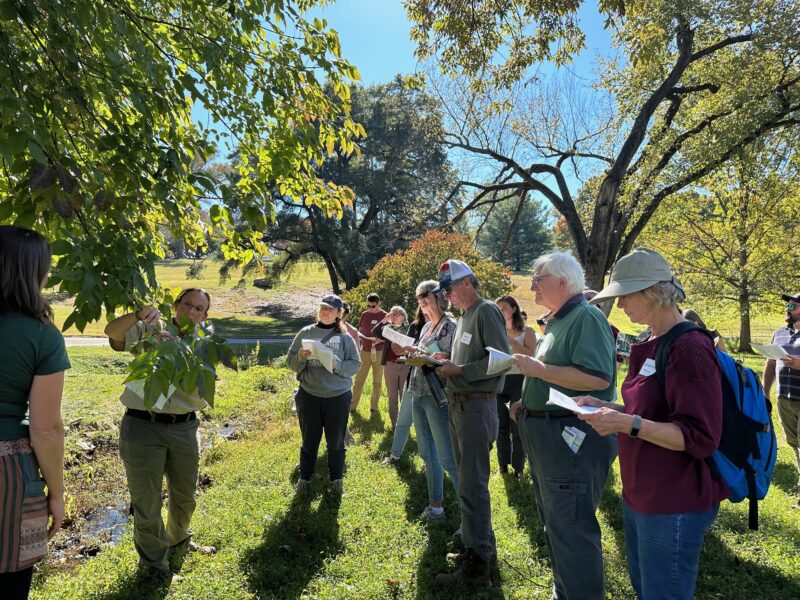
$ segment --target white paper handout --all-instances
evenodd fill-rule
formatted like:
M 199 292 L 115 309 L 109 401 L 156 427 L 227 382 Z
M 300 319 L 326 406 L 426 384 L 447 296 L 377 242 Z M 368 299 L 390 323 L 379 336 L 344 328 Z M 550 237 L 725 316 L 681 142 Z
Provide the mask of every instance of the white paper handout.
M 513 356 L 498 350 L 492 347 L 486 347 L 486 349 L 489 353 L 489 360 L 487 368 L 487 375 L 494 375 L 506 371 L 514 365 L 514 360 Z
M 414 339 L 395 330 L 390 327 L 386 326 L 381 333 L 383 337 L 390 342 L 398 344 L 402 347 L 413 346 L 414 344 Z
M 144 399 L 144 392 L 145 380 L 138 380 L 125 384 L 126 387 L 140 398 Z M 169 384 L 167 396 L 161 395 L 159 397 L 154 404 L 154 408 L 160 411 L 163 410 L 168 400 L 177 389 L 174 385 Z
M 327 371 L 333 372 L 335 360 L 335 357 L 332 350 L 328 348 L 318 340 L 308 339 L 303 339 L 302 342 L 303 348 L 312 352 L 309 358 L 319 361 Z
M 752 349 L 759 354 L 768 359 L 779 360 L 790 355 L 780 346 L 776 344 L 751 344 Z
M 549 398 L 546 404 L 552 406 L 558 406 L 578 414 L 587 414 L 596 412 L 600 409 L 596 407 L 586 406 L 580 406 L 571 398 L 551 387 L 549 393 Z

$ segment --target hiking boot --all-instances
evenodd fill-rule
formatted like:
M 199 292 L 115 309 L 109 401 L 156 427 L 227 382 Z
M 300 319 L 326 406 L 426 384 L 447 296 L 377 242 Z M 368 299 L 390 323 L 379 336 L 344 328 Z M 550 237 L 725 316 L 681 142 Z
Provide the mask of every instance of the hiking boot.
M 427 506 L 424 510 L 420 515 L 420 518 L 422 521 L 431 523 L 445 521 L 445 512 L 443 509 L 438 512 L 435 512 L 433 507 Z
M 473 549 L 468 549 L 459 565 L 453 571 L 440 573 L 436 575 L 435 580 L 436 585 L 440 587 L 468 586 L 483 587 L 491 587 L 492 583 L 491 578 L 489 562 L 480 557 Z
M 311 480 L 308 480 L 300 478 L 297 482 L 295 486 L 295 490 L 297 494 L 303 494 L 308 492 L 311 488 L 312 484 Z
M 387 466 L 397 466 L 400 461 L 400 457 L 391 454 L 382 460 L 381 464 Z
M 163 569 L 152 567 L 144 567 L 142 570 L 145 577 L 159 584 L 164 584 L 169 585 L 182 582 L 183 578 L 169 569 Z
M 183 541 L 170 547 L 168 551 L 168 556 L 171 558 L 175 558 L 179 556 L 183 556 L 189 552 L 196 552 L 203 555 L 214 555 L 217 551 L 214 546 L 201 546 L 194 542 L 191 536 Z
M 336 493 L 340 494 L 340 495 L 344 493 L 343 479 L 338 479 L 330 480 L 331 490 Z

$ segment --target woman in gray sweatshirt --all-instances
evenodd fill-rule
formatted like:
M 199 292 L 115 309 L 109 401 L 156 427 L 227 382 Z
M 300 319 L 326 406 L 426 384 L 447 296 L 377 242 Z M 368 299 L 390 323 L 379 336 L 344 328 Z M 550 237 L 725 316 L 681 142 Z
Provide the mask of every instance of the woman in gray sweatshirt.
M 328 464 L 330 483 L 334 490 L 341 493 L 343 489 L 343 477 L 346 451 L 344 441 L 352 395 L 352 377 L 361 367 L 359 352 L 341 319 L 343 303 L 338 296 L 331 294 L 321 298 L 317 322 L 300 330 L 293 341 L 287 355 L 287 366 L 296 373 L 300 386 L 296 394 L 296 405 L 302 437 L 300 453 L 300 478 L 297 484 L 297 492 L 303 492 L 310 486 L 317 459 L 319 445 L 324 432 L 328 451 Z M 312 357 L 312 348 L 318 342 L 334 355 L 331 363 Z

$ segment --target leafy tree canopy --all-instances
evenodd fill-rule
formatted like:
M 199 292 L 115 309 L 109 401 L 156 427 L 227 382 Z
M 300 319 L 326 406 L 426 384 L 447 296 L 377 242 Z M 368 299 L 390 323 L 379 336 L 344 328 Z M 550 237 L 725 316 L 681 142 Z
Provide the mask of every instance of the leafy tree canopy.
M 164 255 L 164 227 L 190 247 L 203 246 L 206 232 L 199 215 L 204 207 L 225 238 L 222 249 L 228 258 L 246 261 L 266 248 L 259 233 L 273 214 L 272 190 L 278 189 L 282 197 L 319 206 L 326 213 L 337 214 L 353 200 L 350 189 L 321 179 L 317 167 L 336 145 L 344 155 L 354 151 L 353 139 L 364 132 L 349 116 L 349 84 L 358 78 L 357 70 L 341 57 L 338 36 L 324 21 L 303 19 L 302 11 L 318 2 L 310 0 L 161 0 L 154 2 L 123 0 L 0 0 L 0 194 L 0 221 L 33 227 L 50 237 L 58 260 L 50 282 L 75 298 L 75 311 L 67 320 L 80 328 L 106 311 L 142 303 L 156 285 L 153 261 Z M 236 189 L 196 169 L 216 155 L 224 144 L 243 148 Z M 236 229 L 223 201 L 235 194 L 242 198 L 241 213 L 248 226 Z M 192 118 L 192 107 L 203 107 L 214 126 L 206 126 Z M 322 80 L 326 80 L 333 93 L 324 94 Z
M 445 233 L 434 230 L 410 244 L 409 248 L 381 258 L 369 271 L 367 277 L 357 286 L 344 294 L 344 299 L 350 303 L 352 315 L 357 315 L 366 310 L 366 296 L 372 292 L 380 294 L 385 308 L 395 305 L 403 306 L 412 319 L 417 307 L 415 291 L 418 284 L 426 280 L 437 280 L 440 265 L 449 259 L 462 260 L 470 266 L 478 279 L 481 296 L 491 299 L 510 293 L 513 289 L 509 271 L 497 263 L 485 260 L 480 256 L 467 235 L 456 233 Z

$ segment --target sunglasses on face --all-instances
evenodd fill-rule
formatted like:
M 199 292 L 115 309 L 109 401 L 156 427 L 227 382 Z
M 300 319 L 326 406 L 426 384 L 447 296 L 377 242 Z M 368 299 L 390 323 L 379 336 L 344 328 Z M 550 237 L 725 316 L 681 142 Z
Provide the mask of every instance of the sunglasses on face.
M 429 291 L 425 291 L 418 294 L 416 295 L 416 299 L 419 300 L 421 300 L 426 298 L 432 293 Z
M 786 311 L 791 312 L 795 310 L 797 308 L 798 304 L 796 303 L 791 303 L 791 302 L 786 305 Z
M 375 303 L 368 303 L 367 306 L 369 308 L 375 308 L 379 305 Z

